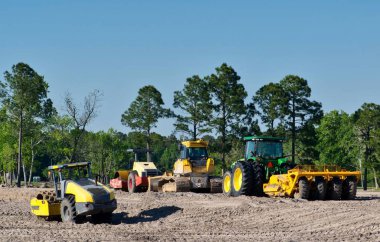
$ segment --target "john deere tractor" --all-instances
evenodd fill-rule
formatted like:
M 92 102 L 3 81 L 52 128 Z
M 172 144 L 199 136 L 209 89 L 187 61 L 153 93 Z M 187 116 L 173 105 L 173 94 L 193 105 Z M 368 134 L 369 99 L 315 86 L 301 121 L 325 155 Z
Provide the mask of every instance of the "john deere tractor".
M 329 199 L 337 200 L 344 199 L 354 199 L 356 195 L 356 191 L 357 183 L 360 178 L 360 171 L 355 171 L 351 172 L 336 166 L 297 166 L 285 156 L 283 154 L 283 146 L 284 138 L 256 136 L 244 137 L 246 143 L 245 150 L 245 157 L 232 164 L 231 170 L 225 173 L 223 179 L 223 192 L 228 195 L 236 196 L 243 195 L 250 195 L 261 196 L 265 194 L 271 196 L 291 197 L 305 199 L 316 199 L 320 200 Z
M 49 219 L 56 217 L 60 217 L 63 222 L 77 222 L 84 219 L 87 215 L 91 215 L 94 221 L 105 221 L 110 219 L 113 211 L 117 208 L 117 204 L 113 190 L 108 188 L 91 177 L 90 162 L 82 162 L 59 165 L 48 166 L 49 172 L 52 176 L 54 183 L 54 191 L 45 191 L 40 193 L 30 201 L 32 213 L 42 218 Z
M 283 146 L 284 138 L 257 136 L 250 136 L 244 138 L 246 144 L 245 149 L 245 156 L 241 159 L 231 165 L 231 171 L 227 171 L 224 175 L 223 184 L 223 190 L 226 194 L 235 196 L 244 195 L 254 195 L 259 196 L 263 195 L 263 184 L 272 174 L 282 174 L 286 173 L 288 169 L 292 168 L 295 165 L 287 159 L 283 154 Z

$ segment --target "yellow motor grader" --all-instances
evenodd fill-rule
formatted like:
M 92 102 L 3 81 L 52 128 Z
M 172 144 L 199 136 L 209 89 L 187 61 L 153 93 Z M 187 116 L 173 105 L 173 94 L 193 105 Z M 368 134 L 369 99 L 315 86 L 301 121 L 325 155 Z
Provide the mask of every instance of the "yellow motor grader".
M 214 176 L 213 175 L 215 167 L 214 160 L 209 157 L 207 149 L 208 145 L 208 141 L 199 140 L 195 141 L 185 141 L 180 144 L 180 158 L 175 162 L 173 172 L 166 172 L 161 176 L 148 177 L 149 185 L 148 191 L 173 192 L 188 192 L 190 191 L 199 192 L 222 193 L 222 178 Z
M 32 198 L 30 203 L 32 213 L 42 218 L 49 219 L 60 217 L 63 222 L 78 222 L 84 219 L 87 215 L 91 215 L 94 221 L 105 221 L 110 219 L 113 211 L 117 208 L 117 204 L 113 190 L 107 187 L 95 180 L 91 178 L 90 162 L 80 162 L 67 164 L 49 166 L 48 171 L 52 176 L 54 184 L 54 191 L 47 191 L 39 193 L 35 198 Z

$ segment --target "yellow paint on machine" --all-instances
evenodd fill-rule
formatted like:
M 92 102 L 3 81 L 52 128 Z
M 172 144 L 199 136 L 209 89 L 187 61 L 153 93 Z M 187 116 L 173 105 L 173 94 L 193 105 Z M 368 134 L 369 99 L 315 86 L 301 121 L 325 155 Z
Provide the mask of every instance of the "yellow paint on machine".
M 196 167 L 194 166 L 190 168 L 190 172 L 192 172 L 198 174 L 212 174 L 214 171 L 215 166 L 214 164 L 214 160 L 212 158 L 208 158 L 206 164 L 206 166 Z M 190 167 L 191 164 L 189 160 L 187 160 Z
M 199 140 L 195 141 L 183 141 L 182 144 L 186 147 L 206 147 L 208 146 L 208 142 L 203 140 Z
M 49 203 L 48 201 L 44 200 L 38 200 L 37 198 L 33 198 L 30 203 L 32 213 L 38 216 L 48 217 L 49 216 L 56 216 L 60 215 L 60 203 Z
M 127 181 L 128 179 L 128 175 L 129 177 L 130 170 L 120 170 L 115 173 L 115 178 L 119 178 L 119 179 Z
M 66 193 L 64 194 L 71 194 L 75 196 L 75 202 L 92 203 L 94 202 L 93 198 L 90 192 L 89 192 L 85 189 L 79 185 L 73 182 L 68 182 L 66 186 Z
M 75 202 L 81 202 L 92 203 L 94 202 L 92 194 L 82 187 L 74 182 L 71 181 L 67 184 L 66 189 L 66 194 L 71 194 L 75 196 Z M 106 190 L 110 195 L 110 200 L 111 200 L 115 199 L 115 195 L 113 191 L 99 182 L 98 181 L 98 186 L 102 186 L 102 188 Z
M 173 172 L 179 174 L 184 174 L 191 173 L 192 171 L 191 163 L 190 163 L 188 159 L 179 159 L 174 163 L 174 167 Z

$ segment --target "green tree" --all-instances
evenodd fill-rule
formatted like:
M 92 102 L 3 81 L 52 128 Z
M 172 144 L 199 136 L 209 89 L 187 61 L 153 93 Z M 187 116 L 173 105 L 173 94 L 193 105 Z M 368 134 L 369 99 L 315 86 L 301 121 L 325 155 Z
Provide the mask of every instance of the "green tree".
M 75 126 L 73 119 L 67 115 L 62 116 L 57 114 L 52 117 L 50 121 L 51 122 L 46 133 L 47 135 L 46 139 L 44 143 L 45 153 L 49 160 L 48 164 L 50 165 L 58 163 L 66 163 L 70 162 L 70 159 L 73 153 L 71 144 L 72 140 L 71 134 L 71 130 L 73 130 Z
M 374 174 L 375 184 L 378 187 L 376 167 L 379 166 L 379 161 L 376 156 L 376 148 L 378 140 L 376 139 L 377 135 L 376 135 L 379 130 L 380 124 L 380 105 L 372 103 L 364 103 L 353 115 L 354 120 L 357 131 L 357 136 L 361 145 L 361 152 L 364 156 L 364 180 L 363 184 L 365 191 L 367 188 L 367 180 L 368 168 L 371 168 Z
M 92 169 L 94 172 L 94 174 L 99 174 L 103 178 L 103 182 L 108 182 L 108 178 L 113 175 L 118 168 L 126 168 L 126 158 L 127 154 L 126 151 L 127 149 L 125 139 L 126 136 L 110 128 L 107 132 L 101 131 L 95 133 L 91 132 L 87 132 L 86 135 L 85 140 L 88 145 L 86 154 L 86 158 L 92 162 Z
M 321 103 L 314 101 L 312 101 L 309 99 L 311 95 L 311 89 L 308 84 L 307 80 L 297 76 L 293 75 L 289 75 L 280 81 L 280 84 L 289 99 L 286 110 L 287 125 L 290 129 L 292 141 L 292 157 L 293 161 L 295 160 L 296 150 L 296 146 L 297 134 L 307 122 L 308 126 L 309 125 L 318 123 L 323 114 L 321 107 L 322 107 Z
M 48 84 L 44 81 L 44 77 L 35 72 L 30 66 L 24 63 L 19 63 L 12 66 L 11 72 L 6 71 L 4 75 L 5 82 L 3 84 L 6 88 L 7 96 L 5 100 L 5 104 L 11 116 L 11 118 L 18 130 L 18 152 L 17 175 L 17 186 L 20 187 L 21 181 L 22 151 L 23 139 L 23 134 L 25 126 L 26 120 L 32 120 L 43 117 L 45 110 L 44 110 L 46 101 L 47 102 L 51 103 L 51 101 L 47 101 Z M 24 180 L 26 176 L 24 172 Z
M 196 140 L 198 136 L 205 133 L 210 132 L 209 123 L 210 118 L 212 113 L 212 108 L 211 97 L 207 87 L 207 83 L 202 79 L 196 75 L 186 79 L 187 80 L 182 91 L 174 91 L 174 101 L 173 106 L 180 109 L 188 115 L 176 115 L 177 119 L 175 125 L 176 131 L 181 131 L 191 136 L 193 140 Z
M 166 147 L 160 159 L 160 167 L 162 167 L 165 171 L 173 169 L 173 165 L 176 160 L 178 157 L 178 145 L 177 143 L 173 143 Z
M 318 143 L 317 148 L 320 153 L 320 157 L 319 162 L 321 164 L 334 165 L 338 165 L 342 167 L 348 168 L 352 168 L 356 166 L 356 162 L 358 153 L 358 148 L 357 141 L 355 138 L 355 132 L 352 118 L 346 113 L 342 111 L 340 111 L 334 110 L 324 115 L 319 126 L 316 131 L 317 131 Z
M 35 170 L 35 164 L 40 162 L 35 159 L 45 148 L 43 144 L 48 136 L 49 129 L 52 124 L 52 118 L 57 115 L 57 111 L 53 106 L 53 104 L 49 98 L 44 104 L 44 111 L 42 114 L 41 118 L 33 120 L 27 120 L 25 126 L 28 128 L 24 134 L 25 144 L 27 145 L 24 145 L 26 158 L 24 164 L 24 172 L 28 169 L 25 167 L 29 167 L 29 173 L 28 184 L 31 184 L 32 175 Z
M 374 184 L 376 189 L 380 188 L 379 187 L 378 177 L 380 176 L 380 129 L 377 129 L 374 134 L 375 148 L 375 155 L 376 159 L 371 160 L 373 161 L 371 167 L 373 174 Z
M 8 118 L 4 106 L 0 111 L 0 118 L 1 122 L 0 129 L 0 175 L 4 175 L 4 182 L 12 184 L 13 180 L 13 174 L 15 167 L 16 162 L 15 162 L 17 155 L 17 135 L 13 128 L 11 123 Z
M 319 159 L 319 152 L 317 148 L 318 142 L 316 128 L 317 127 L 316 123 L 312 120 L 309 120 L 306 122 L 301 126 L 297 129 L 297 140 L 296 144 L 297 154 L 299 158 L 299 162 L 302 164 L 312 164 L 313 162 L 314 161 Z M 278 128 L 277 130 L 279 132 L 280 132 Z
M 145 136 L 146 140 L 147 154 L 147 160 L 151 161 L 150 151 L 151 141 L 151 137 L 152 129 L 156 127 L 157 123 L 160 118 L 168 118 L 173 116 L 172 111 L 163 107 L 164 103 L 161 94 L 154 86 L 149 85 L 143 87 L 139 90 L 137 98 L 132 102 L 128 109 L 122 115 L 121 121 L 123 125 L 129 127 L 133 130 L 141 131 Z
M 253 98 L 254 103 L 257 105 L 260 111 L 258 113 L 260 117 L 262 122 L 267 126 L 267 134 L 274 136 L 279 135 L 275 130 L 275 121 L 278 120 L 282 125 L 285 115 L 288 111 L 288 107 L 289 97 L 280 84 L 276 83 L 270 83 L 263 86 L 258 90 Z
M 233 68 L 224 63 L 221 66 L 216 68 L 216 74 L 209 75 L 206 79 L 208 80 L 209 86 L 213 100 L 213 104 L 214 116 L 211 122 L 211 124 L 215 129 L 217 133 L 221 135 L 221 144 L 222 162 L 223 168 L 226 168 L 225 154 L 230 150 L 231 146 L 227 146 L 227 138 L 229 133 L 233 132 L 237 125 L 243 117 L 243 116 L 247 114 L 247 107 L 244 102 L 245 98 L 247 97 L 247 93 L 244 88 L 243 84 L 239 83 L 240 77 Z

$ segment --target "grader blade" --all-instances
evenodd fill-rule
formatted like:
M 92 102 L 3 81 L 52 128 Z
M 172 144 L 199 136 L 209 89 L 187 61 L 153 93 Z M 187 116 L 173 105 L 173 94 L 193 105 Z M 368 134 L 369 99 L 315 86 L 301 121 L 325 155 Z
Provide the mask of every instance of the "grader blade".
M 159 192 L 189 192 L 191 187 L 190 184 L 190 179 L 187 177 L 162 176 L 156 176 L 158 177 L 150 177 L 149 180 L 149 186 L 148 190 L 150 191 Z
M 190 182 L 189 178 L 183 177 L 177 177 L 172 180 L 175 180 L 164 184 L 162 187 L 162 191 L 165 192 L 189 192 L 190 190 Z

